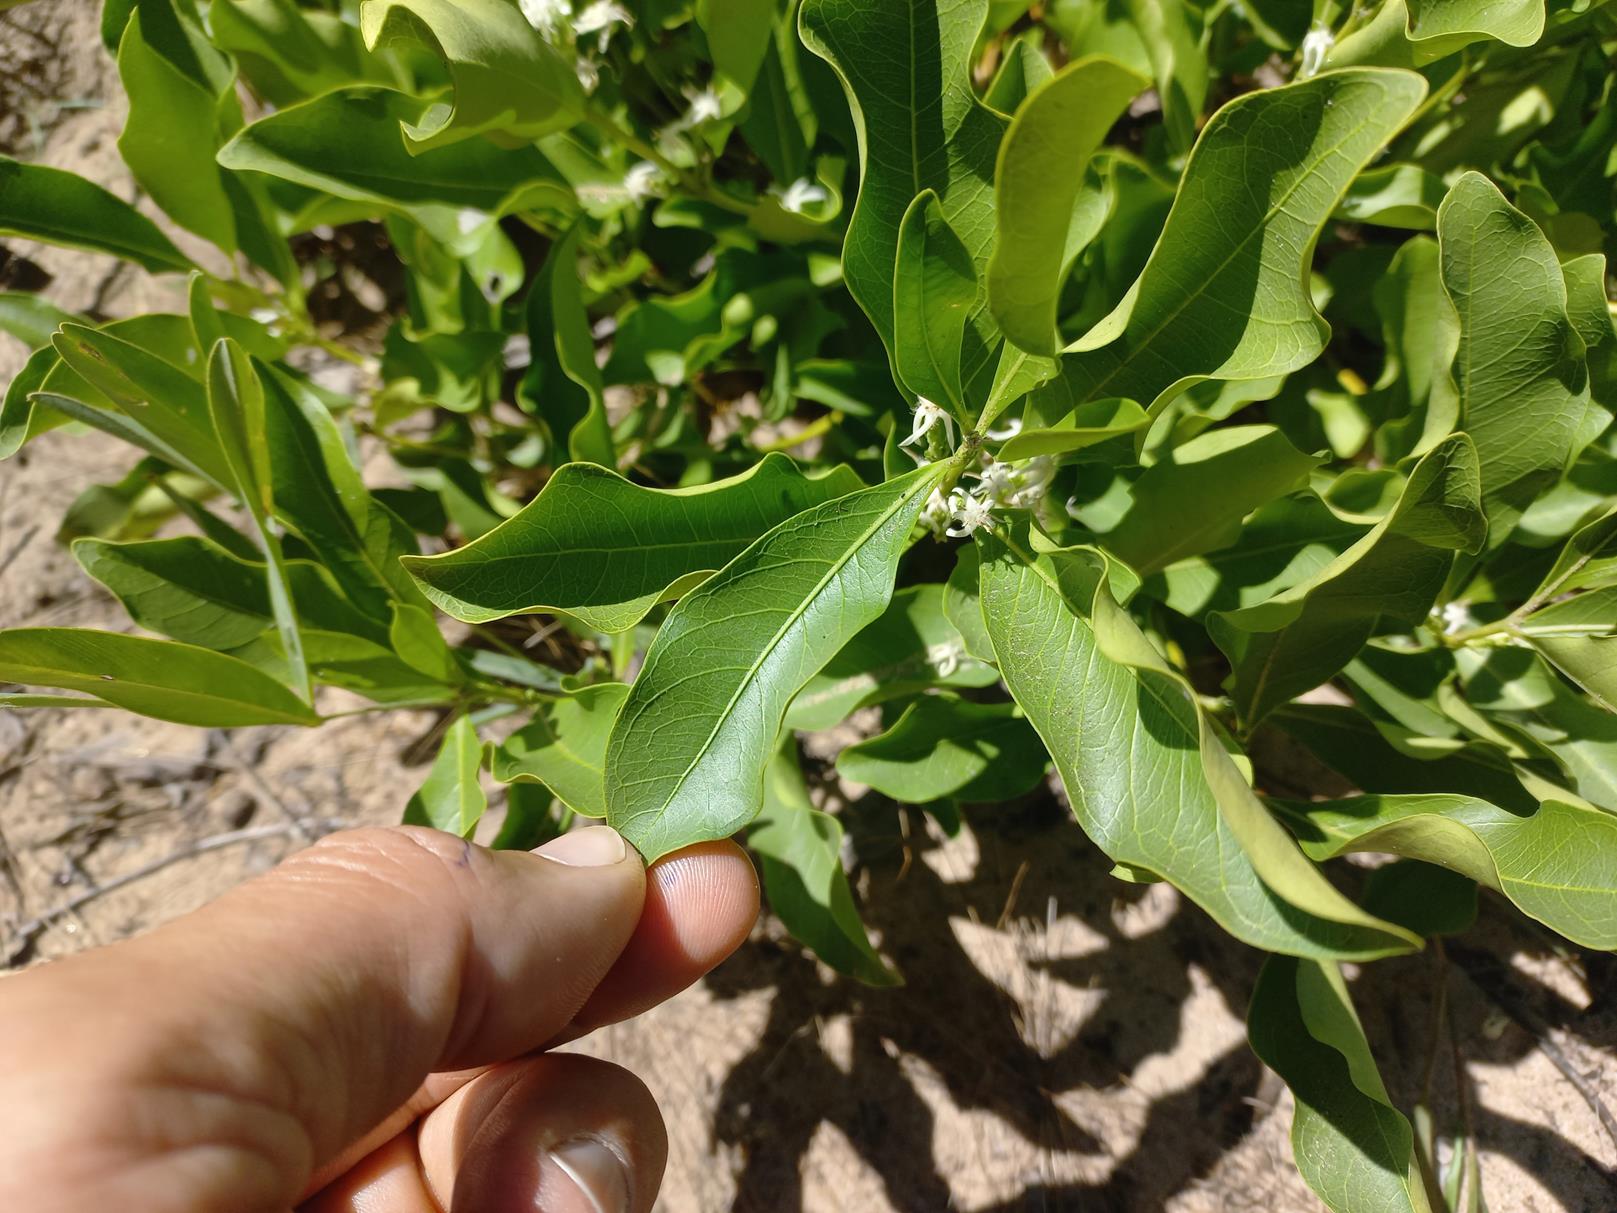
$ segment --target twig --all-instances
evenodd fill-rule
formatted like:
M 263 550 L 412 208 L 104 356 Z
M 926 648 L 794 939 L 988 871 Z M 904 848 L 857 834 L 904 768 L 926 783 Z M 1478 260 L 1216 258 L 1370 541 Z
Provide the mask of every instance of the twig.
M 307 822 L 305 818 L 286 803 L 263 778 L 254 765 L 244 760 L 228 733 L 221 732 L 221 749 L 228 755 L 231 767 L 249 781 L 260 795 L 286 818 L 295 832 L 306 842 L 314 842 L 319 835 Z
M 5 960 L 5 967 L 14 967 L 26 958 L 39 934 L 57 921 L 74 913 L 96 899 L 147 878 L 177 862 L 231 846 L 280 837 L 299 832 L 300 823 L 289 823 L 261 826 L 223 833 L 206 838 L 82 892 L 65 902 L 21 924 Z

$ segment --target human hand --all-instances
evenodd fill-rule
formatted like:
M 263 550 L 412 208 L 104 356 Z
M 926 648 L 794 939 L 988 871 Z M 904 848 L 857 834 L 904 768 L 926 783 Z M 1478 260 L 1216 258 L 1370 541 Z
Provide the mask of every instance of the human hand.
M 30 970 L 0 982 L 0 1208 L 46 1213 L 283 1213 L 294 1206 L 320 1213 L 635 1213 L 652 1208 L 666 1157 L 666 1132 L 649 1091 L 629 1072 L 601 1060 L 539 1051 L 646 1010 L 694 981 L 738 946 L 757 916 L 757 882 L 747 857 L 731 842 L 693 846 L 646 868 L 615 832 L 603 826 L 572 832 L 530 853 L 489 851 L 436 831 L 403 827 L 336 833 L 201 909 L 145 936 Z

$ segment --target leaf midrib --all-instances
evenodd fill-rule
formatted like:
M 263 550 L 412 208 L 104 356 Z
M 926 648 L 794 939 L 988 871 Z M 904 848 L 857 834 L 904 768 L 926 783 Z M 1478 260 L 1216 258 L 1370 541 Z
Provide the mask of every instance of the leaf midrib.
M 19 672 L 44 674 L 53 680 L 67 676 L 86 683 L 99 681 L 136 688 L 179 699 L 193 705 L 225 705 L 236 708 L 247 708 L 277 717 L 289 723 L 307 723 L 313 712 L 307 716 L 291 713 L 281 708 L 255 701 L 227 698 L 207 692 L 174 687 L 124 675 L 100 676 L 90 673 L 79 673 L 54 666 L 7 662 L 6 669 Z M 56 686 L 54 681 L 31 678 L 9 679 L 23 685 Z
M 900 496 L 847 547 L 841 557 L 830 564 L 825 574 L 792 610 L 749 667 L 729 699 L 716 717 L 714 725 L 686 768 L 677 778 L 659 806 L 636 813 L 635 818 L 651 815 L 656 822 L 662 819 L 697 767 L 706 757 L 715 739 L 733 714 L 735 706 L 745 691 L 752 685 L 760 670 L 785 637 L 829 584 L 863 548 L 872 536 L 941 474 L 944 466 L 940 463 L 932 475 L 919 477 L 914 487 Z

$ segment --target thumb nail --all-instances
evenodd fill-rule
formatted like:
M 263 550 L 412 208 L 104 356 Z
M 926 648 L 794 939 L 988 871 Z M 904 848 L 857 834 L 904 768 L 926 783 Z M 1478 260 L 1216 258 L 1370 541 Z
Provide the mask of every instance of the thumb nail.
M 608 826 L 593 826 L 563 834 L 536 849 L 533 853 L 567 866 L 585 867 L 608 866 L 622 861 L 627 853 L 626 843 L 618 832 Z
M 571 1140 L 549 1150 L 550 1161 L 571 1180 L 596 1213 L 627 1213 L 630 1207 L 627 1168 L 617 1153 L 597 1139 L 585 1137 Z

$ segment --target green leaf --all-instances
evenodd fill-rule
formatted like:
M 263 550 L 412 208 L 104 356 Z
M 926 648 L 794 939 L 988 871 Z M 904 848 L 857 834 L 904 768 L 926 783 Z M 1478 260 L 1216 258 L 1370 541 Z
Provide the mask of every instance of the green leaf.
M 216 46 L 235 57 L 244 76 L 253 84 L 255 90 L 280 108 L 341 86 L 364 81 L 390 84 L 394 79 L 379 57 L 366 53 L 359 30 L 334 13 L 302 8 L 292 0 L 235 0 L 209 8 L 208 19 Z
M 1091 157 L 1131 98 L 1147 85 L 1147 80 L 1111 59 L 1094 57 L 1070 64 L 1034 91 L 1016 112 L 998 152 L 995 180 L 996 240 L 987 275 L 988 302 L 994 317 L 1010 342 L 1034 354 L 1055 355 L 1062 346 L 1057 326 L 1060 291 L 1079 249 L 1072 242 L 1082 226 L 1075 211 Z
M 1408 163 L 1387 165 L 1361 172 L 1352 182 L 1337 208 L 1336 218 L 1392 228 L 1430 231 L 1435 230 L 1437 211 L 1447 192 L 1442 179 L 1417 165 Z
M 1480 510 L 1476 453 L 1465 435 L 1456 435 L 1436 447 L 1414 467 L 1394 509 L 1361 539 L 1316 574 L 1259 604 L 1209 616 L 1209 634 L 1230 659 L 1232 695 L 1243 721 L 1256 722 L 1282 703 L 1324 682 L 1342 669 L 1372 636 L 1395 627 L 1412 628 L 1426 617 L 1442 588 L 1457 551 L 1474 551 L 1481 545 L 1485 524 Z
M 85 629 L 65 628 L 23 628 L 0 631 L 0 681 L 81 691 L 131 711 L 171 722 L 217 728 L 269 724 L 314 725 L 321 718 L 281 683 L 246 662 L 191 645 Z
M 1044 455 L 1068 455 L 1099 445 L 1113 438 L 1141 430 L 1150 422 L 1149 416 L 1132 400 L 1106 399 L 1083 403 L 1049 426 L 1022 429 L 1003 443 L 998 453 L 999 459 L 1013 461 Z
M 744 94 L 750 92 L 769 48 L 774 34 L 776 5 L 774 0 L 695 0 L 695 16 L 705 35 L 717 77 Z
M 534 404 L 552 432 L 573 458 L 615 468 L 617 459 L 604 402 L 604 385 L 582 297 L 577 263 L 581 227 L 576 223 L 550 250 L 530 290 L 525 312 L 533 359 L 522 383 L 522 391 Z
M 991 663 L 996 660 L 983 617 L 979 592 L 980 560 L 976 545 L 960 545 L 956 564 L 943 590 L 942 609 L 947 622 L 958 632 L 965 654 L 981 662 Z
M 1003 45 L 1000 64 L 983 95 L 984 104 L 1008 117 L 1012 116 L 1030 95 L 1046 83 L 1055 73 L 1042 49 L 1044 34 L 1040 28 L 1026 30 Z
M 497 834 L 490 846 L 494 850 L 532 850 L 567 831 L 572 818 L 570 811 L 556 804 L 548 789 L 536 784 L 513 784 L 506 791 L 506 811 Z
M 977 299 L 978 285 L 970 254 L 945 217 L 935 192 L 928 188 L 916 196 L 901 221 L 893 279 L 894 303 L 894 362 L 899 380 L 913 394 L 945 405 L 962 421 L 970 420 L 961 382 L 962 341 L 969 312 Z
M 171 0 L 142 0 L 126 23 L 117 54 L 119 75 L 129 100 L 128 114 L 118 144 L 120 154 L 138 183 L 175 222 L 231 253 L 237 249 L 235 210 L 225 182 L 225 174 L 214 158 L 223 134 L 240 125 L 240 108 L 234 95 L 234 66 L 208 42 L 205 36 Z
M 1242 536 L 1242 520 L 1255 509 L 1296 488 L 1323 459 L 1299 452 L 1279 430 L 1267 425 L 1222 427 L 1208 432 L 1164 453 L 1132 486 L 1133 502 L 1116 526 L 1104 534 L 1099 541 L 1144 578 L 1180 560 L 1233 544 Z
M 1524 913 L 1581 945 L 1603 950 L 1617 949 L 1617 888 L 1610 876 L 1617 868 L 1617 814 L 1547 799 L 1532 813 L 1513 812 L 1481 799 L 1462 795 L 1369 795 L 1314 803 L 1283 803 L 1275 805 L 1297 833 L 1304 851 L 1318 861 L 1353 852 L 1387 852 L 1444 866 L 1504 894 Z
M 831 728 L 856 709 L 938 687 L 986 687 L 997 681 L 997 672 L 980 657 L 972 657 L 964 637 L 945 612 L 945 588 L 933 583 L 898 589 L 885 611 L 849 641 L 822 671 L 809 680 L 787 710 L 787 727 L 808 732 Z M 975 608 L 975 581 L 971 589 Z
M 843 828 L 834 816 L 814 809 L 789 746 L 772 757 L 765 776 L 762 810 L 746 841 L 759 858 L 761 875 L 770 906 L 790 933 L 834 969 L 875 987 L 900 985 L 900 978 L 877 954 L 860 919 L 841 859 Z
M 1127 8 L 1149 58 L 1163 112 L 1164 124 L 1171 148 L 1181 153 L 1192 145 L 1208 91 L 1209 62 L 1191 5 L 1183 0 L 1128 0 Z
M 1264 949 L 1308 956 L 1371 957 L 1406 951 L 1415 938 L 1366 914 L 1334 890 L 1259 802 L 1181 678 L 1171 673 L 1105 586 L 1105 557 L 1090 549 L 1065 549 L 1033 554 L 1023 534 L 980 536 L 983 613 L 1006 685 L 1052 754 L 1079 824 L 1119 866 L 1170 880 L 1235 936 Z
M 609 741 L 607 764 L 608 818 L 649 860 L 694 842 L 727 836 L 751 820 L 761 803 L 763 777 L 791 699 L 862 627 L 879 617 L 891 597 L 896 567 L 927 496 L 946 467 L 931 464 L 894 480 L 809 509 L 769 531 L 672 610 L 651 647 Z
M 11 709 L 115 708 L 117 705 L 96 698 L 84 696 L 18 693 L 0 693 L 0 707 Z
M 411 151 L 423 151 L 490 132 L 514 143 L 526 143 L 578 121 L 585 97 L 571 63 L 539 36 L 515 5 L 499 0 L 364 0 L 360 10 L 360 29 L 368 49 L 422 47 L 445 62 L 451 80 L 452 101 L 434 100 L 417 119 L 401 121 L 401 130 Z
M 1481 467 L 1483 501 L 1488 513 L 1490 547 L 1504 544 L 1522 511 L 1560 476 L 1588 438 L 1590 404 L 1583 342 L 1567 313 L 1567 288 L 1553 248 L 1534 222 L 1509 204 L 1486 177 L 1468 172 L 1454 185 L 1438 213 L 1443 282 L 1459 316 L 1460 340 L 1453 373 L 1460 393 L 1462 426 L 1474 441 Z
M 1483 38 L 1493 39 L 1511 46 L 1528 47 L 1539 41 L 1545 26 L 1545 0 L 1407 0 L 1408 13 L 1406 35 L 1412 44 L 1416 65 L 1431 62 Z
M 250 516 L 266 559 L 269 602 L 289 669 L 290 685 L 306 701 L 312 701 L 312 686 L 302 646 L 297 615 L 288 583 L 280 538 L 271 524 L 273 480 L 266 434 L 265 394 L 260 377 L 244 350 L 225 336 L 212 347 L 208 362 L 208 406 L 219 447 L 230 470 L 235 492 Z
M 541 153 L 532 148 L 501 149 L 484 139 L 471 139 L 410 155 L 399 126 L 417 120 L 421 105 L 399 93 L 373 88 L 340 89 L 271 114 L 242 129 L 220 150 L 217 160 L 227 168 L 263 173 L 345 199 L 408 212 L 440 234 L 457 234 L 459 210 L 466 207 L 494 215 L 541 205 L 569 214 L 576 209 L 572 192 Z
M 843 749 L 836 760 L 838 773 L 849 779 L 869 786 L 902 803 L 924 804 L 947 797 L 973 803 L 1006 801 L 1026 793 L 1041 783 L 1049 760 L 1037 735 L 1013 704 L 978 704 L 949 695 L 924 695 L 917 698 L 887 731 Z
M 1252 380 L 1296 370 L 1317 358 L 1330 331 L 1310 302 L 1306 282 L 1314 240 L 1355 175 L 1412 114 L 1425 93 L 1425 82 L 1409 71 L 1356 68 L 1238 97 L 1214 114 L 1194 148 L 1165 227 L 1142 273 L 1118 308 L 1067 349 L 1060 378 L 1033 397 L 1042 419 L 1061 415 L 1086 400 L 1120 396 L 1140 401 L 1154 416 L 1177 391 L 1201 379 Z
M 851 470 L 841 465 L 814 475 L 804 475 L 788 457 L 772 453 L 741 475 L 685 489 L 660 490 L 641 487 L 604 468 L 582 463 L 567 464 L 554 473 L 538 496 L 517 514 L 469 545 L 435 557 L 407 557 L 404 562 L 430 600 L 448 614 L 468 622 L 484 622 L 518 613 L 564 613 L 604 632 L 620 632 L 636 624 L 655 605 L 690 591 L 771 528 L 813 506 L 856 491 L 861 485 Z
M 115 255 L 157 272 L 192 269 L 190 262 L 151 221 L 108 191 L 70 172 L 35 164 L 24 164 L 6 156 L 0 156 L 0 233 Z
M 1340 518 L 1312 493 L 1293 495 L 1267 504 L 1248 517 L 1236 542 L 1205 555 L 1179 560 L 1145 581 L 1144 591 L 1184 615 L 1198 618 L 1210 609 L 1226 611 L 1257 604 L 1317 575 L 1366 530 L 1363 526 Z
M 876 5 L 853 0 L 804 0 L 799 13 L 800 33 L 810 51 L 829 62 L 843 84 L 858 134 L 861 182 L 843 246 L 844 274 L 851 294 L 869 316 L 890 351 L 896 351 L 893 283 L 901 223 L 914 198 L 928 188 L 937 194 L 943 214 L 978 266 L 984 265 L 994 234 L 992 185 L 995 159 L 1006 119 L 979 102 L 970 78 L 969 59 L 986 12 L 986 0 L 972 0 L 941 7 L 928 0 L 894 0 Z M 970 383 L 978 368 L 968 355 L 963 376 Z
M 470 718 L 463 715 L 456 718 L 446 729 L 440 749 L 423 784 L 408 802 L 403 819 L 406 824 L 425 825 L 470 839 L 487 805 L 487 799 L 479 778 L 483 752 L 475 727 Z
M 0 292 L 0 332 L 6 332 L 21 342 L 31 351 L 50 346 L 52 333 L 63 323 L 81 322 L 79 317 L 58 307 L 37 295 L 21 292 Z
M 582 688 L 542 706 L 528 724 L 492 750 L 491 770 L 500 783 L 537 782 L 545 785 L 566 807 L 583 816 L 602 819 L 608 812 L 603 776 L 609 735 L 630 689 L 621 683 L 605 683 Z
M 454 685 L 464 681 L 464 676 L 430 611 L 405 603 L 392 603 L 393 616 L 388 631 L 389 645 L 403 663 L 441 685 Z
M 1416 1163 L 1413 1132 L 1408 1121 L 1391 1104 L 1337 966 L 1286 957 L 1270 957 L 1261 971 L 1247 1018 L 1251 1047 L 1290 1087 L 1296 1099 L 1291 1135 L 1296 1163 L 1305 1181 L 1334 1213 L 1432 1213 Z

